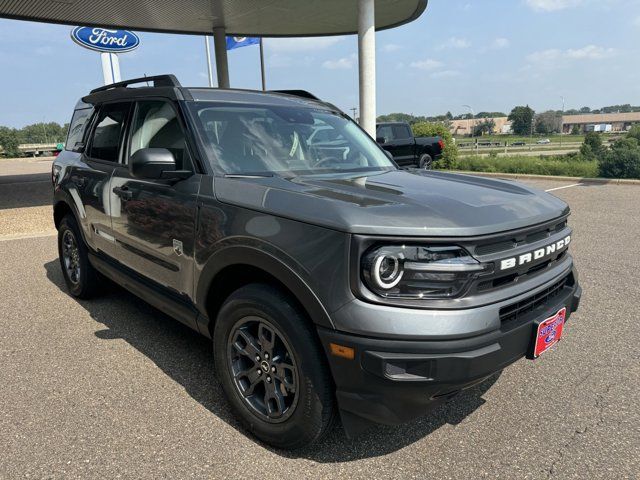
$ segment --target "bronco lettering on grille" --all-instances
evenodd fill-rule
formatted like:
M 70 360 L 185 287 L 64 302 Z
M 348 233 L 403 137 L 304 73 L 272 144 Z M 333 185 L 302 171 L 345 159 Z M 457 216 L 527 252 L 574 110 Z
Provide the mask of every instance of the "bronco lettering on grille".
M 505 259 L 500 262 L 500 270 L 506 270 L 529 263 L 535 260 L 539 260 L 549 256 L 557 252 L 558 253 L 563 249 L 567 247 L 571 241 L 571 237 L 570 235 L 552 244 L 518 256 Z

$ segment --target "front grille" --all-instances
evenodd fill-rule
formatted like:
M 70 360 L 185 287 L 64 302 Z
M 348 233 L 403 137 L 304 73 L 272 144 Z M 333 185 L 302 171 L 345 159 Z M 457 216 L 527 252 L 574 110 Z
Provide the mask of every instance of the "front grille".
M 502 323 L 512 322 L 537 309 L 542 306 L 548 305 L 554 298 L 560 295 L 564 287 L 573 285 L 573 275 L 569 274 L 558 282 L 532 296 L 513 304 L 501 308 L 499 313 L 500 319 Z
M 508 238 L 495 242 L 483 243 L 475 246 L 475 254 L 479 256 L 493 254 L 501 252 L 508 254 L 508 251 L 517 247 L 537 242 L 551 236 L 555 233 L 562 231 L 567 225 L 566 219 L 531 231 L 511 236 L 507 235 Z

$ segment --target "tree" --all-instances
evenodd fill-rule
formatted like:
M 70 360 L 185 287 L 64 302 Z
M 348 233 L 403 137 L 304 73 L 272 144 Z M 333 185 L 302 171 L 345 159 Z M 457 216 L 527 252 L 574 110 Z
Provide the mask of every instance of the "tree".
M 485 134 L 490 134 L 494 132 L 495 126 L 495 121 L 491 118 L 486 118 L 474 126 L 474 136 L 481 136 Z
M 601 157 L 605 149 L 602 142 L 601 135 L 595 132 L 590 132 L 585 135 L 585 138 L 583 144 L 581 147 L 580 152 L 585 159 L 596 159 Z
M 590 107 L 585 106 L 585 107 L 580 108 L 579 112 L 582 114 L 587 114 L 591 112 L 591 111 Z
M 580 127 L 576 124 L 574 124 L 571 130 L 571 135 L 579 135 L 581 132 Z
M 528 106 L 516 106 L 511 112 L 508 117 L 508 120 L 512 122 L 512 129 L 515 134 L 520 135 L 526 135 L 530 134 L 532 130 L 533 120 L 535 114 L 534 110 Z
M 536 132 L 540 134 L 545 135 L 553 133 L 560 132 L 562 122 L 562 118 L 554 111 L 548 111 L 537 115 L 535 121 L 535 128 Z
M 627 137 L 634 138 L 640 143 L 640 124 L 638 124 L 631 127 L 627 134 Z
M 436 166 L 443 168 L 451 168 L 455 166 L 458 154 L 458 149 L 447 125 L 443 123 L 420 122 L 412 125 L 413 134 L 417 137 L 421 137 L 438 136 L 442 137 L 444 144 L 443 154 L 441 159 L 436 162 Z
M 8 157 L 16 157 L 20 155 L 20 151 L 17 149 L 20 143 L 18 133 L 16 129 L 5 127 L 0 127 L 0 146 L 2 147 L 4 155 Z

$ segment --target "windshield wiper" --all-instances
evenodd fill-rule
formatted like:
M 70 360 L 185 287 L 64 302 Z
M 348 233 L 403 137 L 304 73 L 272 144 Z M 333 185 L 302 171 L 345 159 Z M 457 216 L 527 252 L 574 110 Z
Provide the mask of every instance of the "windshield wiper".
M 226 174 L 225 173 L 224 178 L 267 178 L 272 177 L 275 175 L 272 173 L 233 173 L 231 174 Z

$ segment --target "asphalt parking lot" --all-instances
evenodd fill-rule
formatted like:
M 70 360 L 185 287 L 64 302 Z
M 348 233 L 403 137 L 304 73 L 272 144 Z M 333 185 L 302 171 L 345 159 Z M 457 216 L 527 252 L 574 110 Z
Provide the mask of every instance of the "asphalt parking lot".
M 0 365 L 0 478 L 185 478 L 189 477 L 278 479 L 295 478 L 466 478 L 587 479 L 640 478 L 640 256 L 640 185 L 579 185 L 552 191 L 572 205 L 573 249 L 584 293 L 581 309 L 572 318 L 559 345 L 536 361 L 523 360 L 417 421 L 400 427 L 377 427 L 352 442 L 336 427 L 324 441 L 306 450 L 285 453 L 267 448 L 246 434 L 233 417 L 215 379 L 209 342 L 116 286 L 106 286 L 106 293 L 96 300 L 79 302 L 65 294 L 51 223 L 46 165 L 39 165 L 32 170 L 18 168 L 21 178 L 0 175 Z M 527 181 L 542 189 L 560 188 L 575 182 Z

